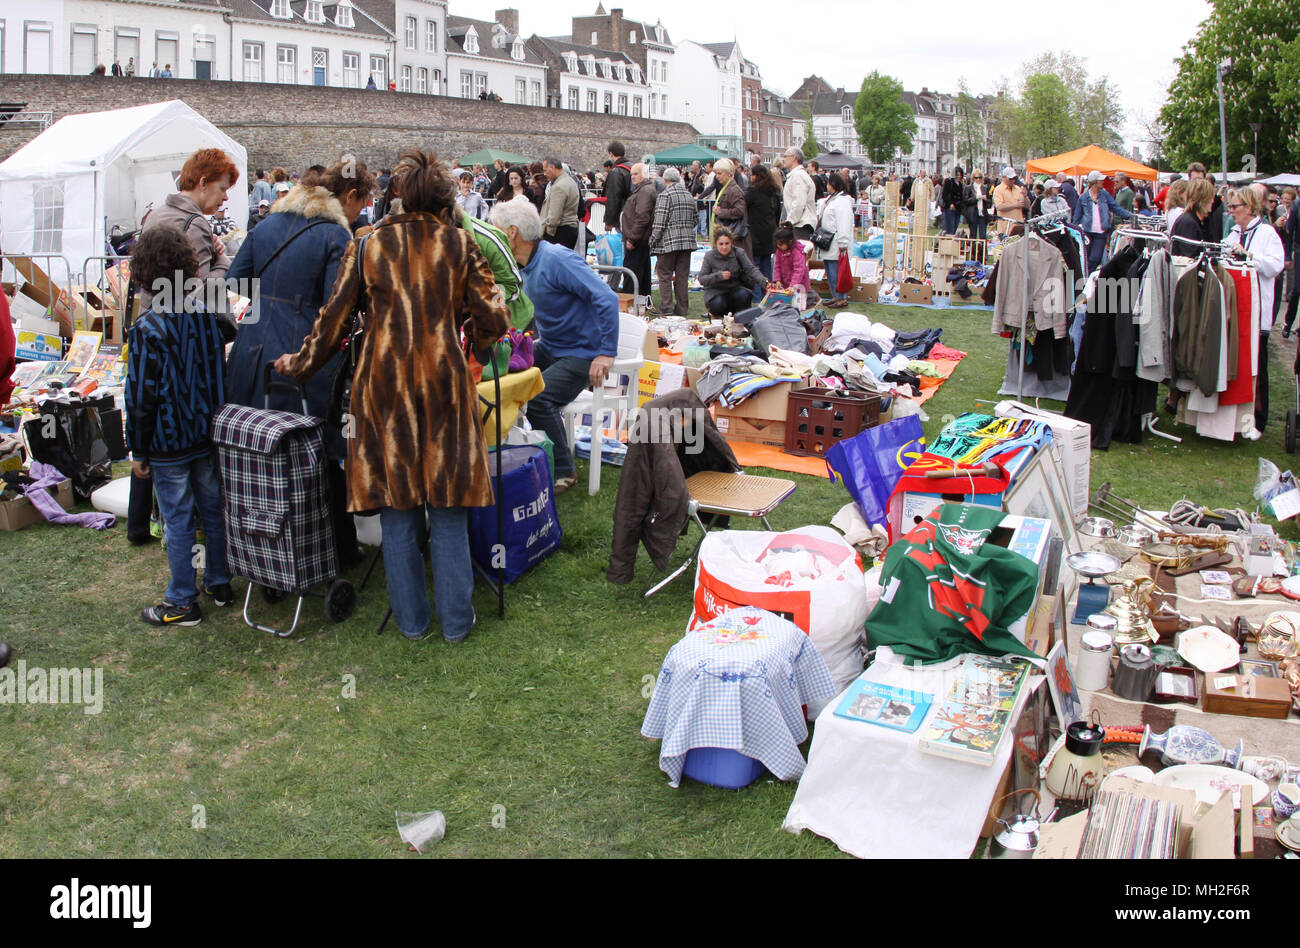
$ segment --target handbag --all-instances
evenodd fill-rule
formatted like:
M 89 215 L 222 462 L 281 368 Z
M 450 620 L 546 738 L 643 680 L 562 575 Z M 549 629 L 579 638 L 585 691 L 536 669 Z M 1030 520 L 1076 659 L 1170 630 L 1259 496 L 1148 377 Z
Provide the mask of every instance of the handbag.
M 849 256 L 847 250 L 842 250 L 838 261 L 836 285 L 834 289 L 838 293 L 847 293 L 852 290 L 854 281 Z
M 738 240 L 744 240 L 749 234 L 749 226 L 746 218 L 742 217 L 734 222 L 729 228 L 732 232 L 734 238 Z
M 332 383 L 327 422 L 332 427 L 341 428 L 350 414 L 350 404 L 354 383 L 358 349 L 362 341 L 365 314 L 368 307 L 368 302 L 363 265 L 365 249 L 370 234 L 360 239 L 357 251 L 357 274 L 360 285 L 358 301 L 351 318 L 352 325 L 343 348 L 343 356 L 340 360 Z

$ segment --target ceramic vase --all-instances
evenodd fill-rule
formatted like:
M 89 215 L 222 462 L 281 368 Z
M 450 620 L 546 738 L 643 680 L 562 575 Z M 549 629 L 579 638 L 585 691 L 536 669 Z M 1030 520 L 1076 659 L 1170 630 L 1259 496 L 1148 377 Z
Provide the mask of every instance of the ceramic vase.
M 1159 752 L 1163 765 L 1170 766 L 1189 764 L 1221 764 L 1234 768 L 1238 766 L 1243 750 L 1243 742 L 1239 740 L 1235 748 L 1229 749 L 1223 747 L 1213 736 L 1203 729 L 1188 725 L 1175 725 L 1165 732 L 1157 734 L 1147 725 L 1144 729 L 1143 737 L 1139 747 L 1139 758 L 1149 750 Z

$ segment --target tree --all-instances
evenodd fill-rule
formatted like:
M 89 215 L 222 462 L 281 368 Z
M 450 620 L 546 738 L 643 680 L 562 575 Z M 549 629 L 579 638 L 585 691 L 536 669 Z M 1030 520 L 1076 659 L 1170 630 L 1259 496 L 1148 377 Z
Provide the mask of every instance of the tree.
M 821 152 L 821 147 L 816 137 L 812 112 L 810 108 L 805 108 L 800 111 L 804 118 L 804 141 L 802 147 L 802 151 L 806 159 L 816 158 Z
M 1300 162 L 1300 143 L 1295 132 L 1300 106 L 1295 100 L 1295 82 L 1300 79 L 1300 50 L 1296 44 L 1300 29 L 1295 0 L 1235 0 L 1231 3 L 1218 2 L 1177 61 L 1177 71 L 1159 115 L 1167 134 L 1165 147 L 1168 158 L 1178 169 L 1198 160 L 1216 169 L 1220 163 L 1219 120 L 1216 75 L 1218 64 L 1231 57 L 1236 63 L 1223 82 L 1229 170 L 1286 170 Z M 1245 157 L 1255 151 L 1249 123 L 1269 119 L 1260 132 L 1258 153 L 1252 163 Z
M 1120 92 L 1112 85 L 1108 76 L 1103 76 L 1099 80 L 1087 84 L 1076 102 L 1076 119 L 1082 139 L 1080 143 L 1096 144 L 1111 151 L 1119 152 L 1123 150 L 1124 140 L 1120 128 L 1124 120 L 1124 114 L 1119 104 Z
M 1024 81 L 1022 95 L 1012 111 L 1013 122 L 1009 132 L 1009 146 L 1013 153 L 1030 157 L 1043 157 L 1078 147 L 1078 131 L 1071 115 L 1070 91 L 1059 75 L 1048 73 L 1029 75 Z
M 984 165 L 987 154 L 986 138 L 986 130 L 978 101 L 970 93 L 965 78 L 959 79 L 956 112 L 954 126 L 954 144 L 958 153 L 957 158 L 959 164 L 965 162 L 967 168 L 971 169 Z
M 859 138 L 873 164 L 885 164 L 892 160 L 896 149 L 910 150 L 917 128 L 912 109 L 902 100 L 903 86 L 898 80 L 874 71 L 863 80 L 854 105 L 854 124 Z

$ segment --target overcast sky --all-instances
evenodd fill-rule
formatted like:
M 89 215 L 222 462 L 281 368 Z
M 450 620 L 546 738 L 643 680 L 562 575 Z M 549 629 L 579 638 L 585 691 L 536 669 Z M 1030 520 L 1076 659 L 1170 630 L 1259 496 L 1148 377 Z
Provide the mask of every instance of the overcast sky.
M 759 66 L 766 87 L 789 95 L 807 74 L 819 74 L 833 87 L 855 88 L 872 68 L 900 79 L 909 92 L 922 88 L 955 93 L 963 76 L 973 93 L 992 92 L 1002 75 L 1013 81 L 1021 63 L 1043 52 L 1067 50 L 1085 59 L 1091 77 L 1107 74 L 1122 92 L 1128 142 L 1147 150 L 1136 117 L 1154 116 L 1175 73 L 1174 61 L 1210 11 L 1209 0 L 1144 0 L 1139 6 L 1128 0 L 1091 0 L 1081 7 L 1020 6 L 1027 17 L 968 0 L 923 0 L 914 6 L 843 0 L 774 3 L 768 0 L 721 6 L 691 0 L 605 0 L 606 9 L 620 5 L 628 18 L 654 22 L 660 19 L 674 41 L 720 42 L 737 39 L 745 56 Z M 523 34 L 568 35 L 572 16 L 593 14 L 598 0 L 551 0 L 541 3 L 518 4 Z M 452 0 L 448 9 L 454 14 L 489 20 L 504 3 Z M 1042 21 L 1053 18 L 1056 24 L 1045 31 Z

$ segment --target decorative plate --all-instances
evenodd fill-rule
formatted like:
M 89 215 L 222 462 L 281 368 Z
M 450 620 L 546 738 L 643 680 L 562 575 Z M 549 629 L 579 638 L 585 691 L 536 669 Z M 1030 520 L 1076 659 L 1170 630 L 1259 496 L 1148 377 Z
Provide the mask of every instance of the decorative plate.
M 1280 592 L 1288 598 L 1295 600 L 1300 600 L 1300 576 L 1291 576 L 1282 581 L 1280 587 Z
M 1178 635 L 1178 654 L 1190 664 L 1199 670 L 1208 674 L 1225 670 L 1237 666 L 1240 661 L 1240 648 L 1236 640 L 1219 629 L 1208 625 L 1188 629 Z
M 1128 778 L 1142 783 L 1152 782 L 1154 778 L 1154 773 L 1151 769 L 1141 765 L 1133 765 L 1120 768 L 1106 775 L 1102 783 L 1102 789 L 1111 777 L 1117 777 Z
M 1269 792 L 1267 784 L 1257 778 L 1243 772 L 1220 766 L 1199 764 L 1189 764 L 1167 768 L 1156 774 L 1152 783 L 1157 786 L 1191 790 L 1195 792 L 1198 801 L 1211 805 L 1217 802 L 1224 791 L 1233 791 L 1234 808 L 1240 809 L 1239 789 L 1244 788 L 1252 794 L 1252 803 L 1257 805 L 1267 797 Z
M 1294 839 L 1288 828 L 1290 825 L 1289 821 L 1275 824 L 1275 836 L 1281 845 L 1295 852 L 1300 852 L 1300 840 Z

